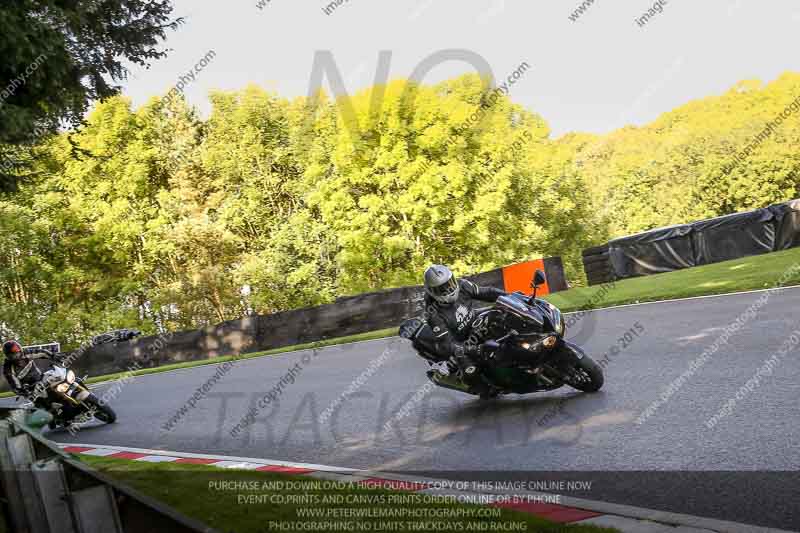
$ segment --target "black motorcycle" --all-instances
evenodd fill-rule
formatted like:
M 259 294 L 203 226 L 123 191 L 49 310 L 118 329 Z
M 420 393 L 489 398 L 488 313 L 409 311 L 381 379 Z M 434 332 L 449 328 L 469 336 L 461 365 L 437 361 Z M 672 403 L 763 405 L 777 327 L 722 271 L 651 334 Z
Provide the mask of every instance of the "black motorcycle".
M 43 355 L 39 358 L 32 357 L 31 371 L 36 377 L 36 385 L 25 396 L 37 407 L 45 409 L 54 417 L 49 424 L 51 429 L 69 426 L 76 423 L 86 422 L 94 418 L 104 423 L 110 424 L 115 422 L 117 417 L 113 409 L 91 392 L 85 381 L 88 376 L 78 377 L 69 367 L 71 356 L 59 352 L 59 344 L 54 344 L 25 347 L 24 352 L 28 356 Z M 122 329 L 101 334 L 92 338 L 91 346 L 114 343 L 132 339 L 140 335 L 138 330 Z
M 603 386 L 604 376 L 601 367 L 578 346 L 564 339 L 565 324 L 561 311 L 545 300 L 536 297 L 536 289 L 545 282 L 545 274 L 537 269 L 532 282 L 533 294 L 529 297 L 519 292 L 500 297 L 491 308 L 478 313 L 472 324 L 474 341 L 482 343 L 485 356 L 478 363 L 479 373 L 489 388 L 481 393 L 476 392 L 460 378 L 453 360 L 444 360 L 431 351 L 433 333 L 427 323 L 417 317 L 407 320 L 400 326 L 400 336 L 409 340 L 420 355 L 434 367 L 426 373 L 428 378 L 438 386 L 480 396 L 485 399 L 511 393 L 523 394 L 553 390 L 567 385 L 584 392 L 596 392 Z

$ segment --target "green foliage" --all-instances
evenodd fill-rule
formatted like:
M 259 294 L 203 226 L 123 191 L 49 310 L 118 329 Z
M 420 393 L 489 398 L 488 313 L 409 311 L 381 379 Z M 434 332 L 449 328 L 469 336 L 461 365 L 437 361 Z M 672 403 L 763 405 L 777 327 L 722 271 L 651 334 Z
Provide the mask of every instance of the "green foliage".
M 78 2 L 63 2 L 52 0 L 16 0 L 4 3 L 0 13 L 0 107 L 0 190 L 14 187 L 18 175 L 30 169 L 30 161 L 19 150 L 56 132 L 60 124 L 79 125 L 91 102 L 111 96 L 120 89 L 112 83 L 125 79 L 127 71 L 122 61 L 142 66 L 165 55 L 157 46 L 165 37 L 165 30 L 176 28 L 180 20 L 170 21 L 172 6 L 170 0 L 90 0 Z
M 97 105 L 77 133 L 49 138 L 36 145 L 32 177 L 14 193 L 0 196 L 0 328 L 30 341 L 59 340 L 68 347 L 107 327 L 136 327 L 147 332 L 200 327 L 254 313 L 267 313 L 330 302 L 341 295 L 417 283 L 426 264 L 443 261 L 462 276 L 541 256 L 561 255 L 572 284 L 583 284 L 579 250 L 614 236 L 759 206 L 800 195 L 799 115 L 791 115 L 744 158 L 733 159 L 800 93 L 800 74 L 787 74 L 771 84 L 741 83 L 724 95 L 690 103 L 641 128 L 627 127 L 607 135 L 570 134 L 553 141 L 544 119 L 504 98 L 489 99 L 478 76 L 468 75 L 427 87 L 399 80 L 344 98 L 284 99 L 253 86 L 238 91 L 212 93 L 212 115 L 202 121 L 183 99 L 154 99 L 134 111 L 126 98 L 112 97 Z M 383 95 L 376 110 L 369 105 L 375 93 Z
M 605 136 L 567 136 L 558 141 L 576 148 L 576 164 L 595 201 L 599 218 L 608 222 L 612 236 L 619 236 L 658 227 L 747 210 L 798 197 L 800 193 L 800 113 L 796 111 L 778 125 L 770 135 L 759 137 L 769 123 L 774 123 L 779 115 L 800 96 L 800 73 L 787 73 L 766 86 L 756 81 L 741 82 L 723 95 L 695 101 L 664 114 L 651 124 L 640 128 L 626 127 Z M 737 158 L 751 143 L 755 147 L 746 158 Z
M 482 82 L 476 75 L 429 87 L 414 87 L 414 106 L 409 106 L 403 96 L 408 88 L 405 81 L 396 81 L 383 89 L 383 111 L 376 121 L 368 115 L 373 88 L 351 98 L 360 128 L 356 134 L 341 117 L 338 122 L 333 150 L 319 149 L 309 174 L 315 186 L 307 204 L 318 213 L 323 223 L 335 233 L 337 244 L 338 287 L 341 292 L 352 293 L 418 282 L 419 272 L 432 261 L 450 264 L 460 273 L 472 273 L 562 249 L 582 238 L 574 231 L 565 242 L 562 224 L 571 225 L 572 221 L 558 218 L 564 214 L 581 220 L 583 213 L 576 201 L 583 189 L 574 172 L 551 174 L 547 136 L 549 130 L 542 119 L 503 98 L 490 107 L 482 109 L 482 117 L 473 127 L 468 125 L 469 116 L 479 109 L 483 95 Z M 524 139 L 524 150 L 512 150 L 513 142 Z

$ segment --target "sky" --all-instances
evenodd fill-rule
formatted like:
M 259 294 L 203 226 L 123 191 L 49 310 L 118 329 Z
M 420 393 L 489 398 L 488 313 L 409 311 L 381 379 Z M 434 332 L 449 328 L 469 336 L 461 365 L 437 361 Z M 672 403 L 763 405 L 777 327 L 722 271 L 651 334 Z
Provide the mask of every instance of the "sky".
M 179 30 L 169 33 L 165 46 L 171 49 L 167 58 L 154 62 L 149 70 L 135 67 L 122 89 L 138 107 L 152 96 L 165 94 L 211 50 L 215 56 L 183 88 L 186 98 L 206 117 L 210 109 L 208 94 L 214 90 L 240 90 L 252 82 L 288 98 L 308 95 L 315 54 L 330 50 L 350 95 L 374 83 L 380 51 L 390 51 L 389 79 L 406 78 L 426 59 L 436 65 L 421 81 L 431 83 L 476 70 L 476 63 L 487 64 L 498 83 L 503 81 L 523 63 L 531 66 L 510 88 L 510 98 L 546 119 L 555 137 L 573 131 L 604 133 L 628 125 L 642 125 L 691 100 L 721 94 L 743 79 L 772 81 L 785 71 L 800 71 L 800 3 L 795 0 L 661 0 L 654 15 L 643 21 L 642 16 L 658 2 L 647 0 L 560 0 L 544 1 L 478 0 L 344 0 L 326 13 L 324 7 L 340 0 L 174 0 L 175 15 L 186 18 Z M 472 61 L 443 60 L 455 48 Z M 322 88 L 334 93 L 340 92 L 325 79 Z M 573 21 L 571 17 L 582 3 L 586 9 Z

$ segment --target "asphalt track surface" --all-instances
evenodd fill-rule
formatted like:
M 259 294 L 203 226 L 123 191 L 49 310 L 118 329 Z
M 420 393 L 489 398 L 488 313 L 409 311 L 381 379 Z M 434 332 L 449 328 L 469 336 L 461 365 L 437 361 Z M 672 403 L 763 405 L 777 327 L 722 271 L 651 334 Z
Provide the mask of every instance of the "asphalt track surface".
M 397 338 L 363 342 L 237 362 L 171 430 L 164 425 L 218 369 L 217 365 L 139 377 L 124 385 L 113 402 L 120 421 L 112 426 L 89 426 L 73 436 L 63 430 L 48 434 L 57 441 L 255 457 L 364 469 L 417 472 L 442 478 L 483 478 L 570 479 L 592 482 L 592 489 L 566 495 L 800 531 L 800 346 L 789 352 L 752 392 L 738 400 L 733 412 L 709 430 L 704 422 L 720 410 L 800 325 L 800 288 L 771 292 L 768 301 L 732 335 L 726 344 L 641 425 L 636 418 L 659 397 L 722 332 L 762 296 L 761 292 L 623 307 L 588 313 L 569 332 L 596 360 L 615 346 L 620 350 L 609 358 L 604 389 L 589 395 L 566 388 L 544 394 L 514 395 L 487 402 L 454 391 L 426 388 L 426 363 L 414 355 L 408 344 Z M 295 364 L 300 370 L 277 398 L 258 413 L 255 422 L 233 438 L 230 431 Z M 336 404 L 333 416 L 321 423 L 320 415 Z M 624 341 L 625 331 L 639 331 L 639 335 Z M 395 420 L 391 429 L 383 429 L 388 420 Z M 99 396 L 111 385 L 98 387 Z

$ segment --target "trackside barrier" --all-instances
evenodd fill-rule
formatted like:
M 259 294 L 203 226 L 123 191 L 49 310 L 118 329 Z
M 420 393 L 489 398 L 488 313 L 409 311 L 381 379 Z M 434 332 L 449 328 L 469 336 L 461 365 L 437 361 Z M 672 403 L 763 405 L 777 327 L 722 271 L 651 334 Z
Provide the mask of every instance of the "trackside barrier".
M 173 332 L 129 340 L 90 346 L 69 354 L 71 368 L 79 375 L 101 376 L 131 369 L 150 368 L 189 361 L 213 359 L 220 356 L 244 354 L 358 334 L 398 326 L 406 318 L 417 315 L 422 311 L 424 293 L 421 286 L 408 286 L 339 298 L 334 303 L 264 315 L 254 315 L 194 330 Z M 531 276 L 536 268 L 544 269 L 548 279 L 547 285 L 539 294 L 567 289 L 561 258 L 551 257 L 504 267 L 466 277 L 479 284 L 512 291 L 516 290 L 529 291 Z M 0 391 L 8 390 L 7 384 L 0 379 Z
M 0 478 L 0 502 L 8 531 L 22 533 L 147 533 L 155 531 L 167 531 L 177 533 L 216 533 L 216 531 L 195 520 L 183 516 L 172 509 L 96 472 L 86 465 L 73 459 L 52 442 L 44 438 L 26 424 L 30 411 L 0 408 L 0 464 L 2 471 Z
M 705 220 L 654 229 L 633 235 L 617 238 L 603 245 L 589 248 L 582 252 L 584 268 L 590 285 L 602 284 L 615 280 L 655 274 L 788 249 L 800 245 L 800 200 L 793 200 L 755 210 L 731 214 Z

